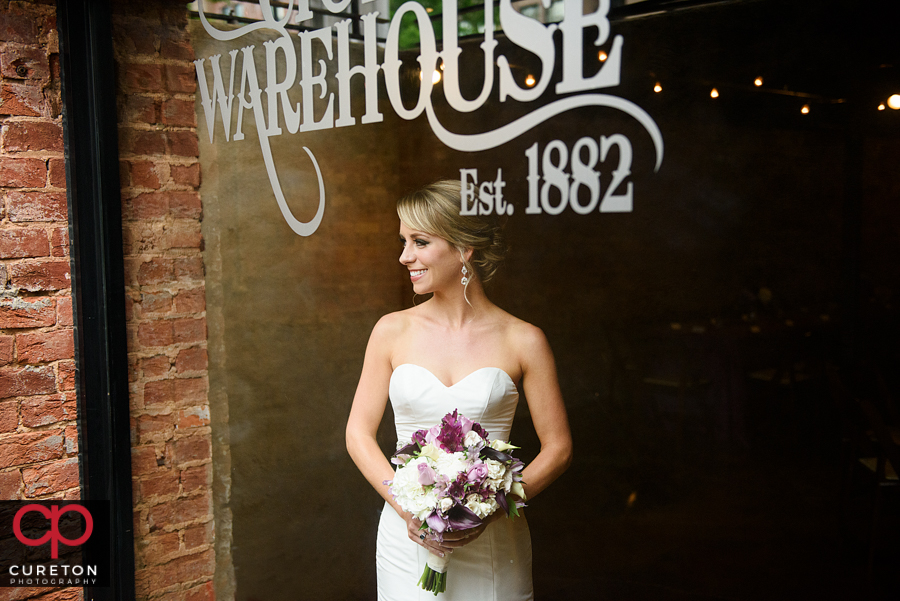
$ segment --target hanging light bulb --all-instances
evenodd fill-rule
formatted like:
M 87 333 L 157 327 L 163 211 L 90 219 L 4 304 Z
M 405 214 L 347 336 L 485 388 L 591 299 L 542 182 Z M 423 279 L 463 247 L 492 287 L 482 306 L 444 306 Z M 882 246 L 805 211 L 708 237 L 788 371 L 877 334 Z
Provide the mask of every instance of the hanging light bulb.
M 536 84 L 536 80 L 532 74 L 528 74 L 526 78 L 525 77 L 525 82 L 526 86 L 531 87 L 532 87 Z
M 803 105 L 803 107 L 801 109 L 801 113 L 803 114 L 807 114 L 810 112 L 810 108 L 809 105 Z
M 653 90 L 656 93 L 658 93 L 662 91 L 662 87 L 660 83 L 658 82 L 654 85 Z
M 884 103 L 882 103 L 878 105 L 877 110 L 882 111 L 884 111 L 886 107 Z
M 606 61 L 608 58 L 608 56 L 606 52 L 602 50 L 601 49 L 598 53 L 598 59 L 601 63 L 602 62 Z
M 895 110 L 900 110 L 900 94 L 894 94 L 888 98 L 887 102 L 887 106 Z
M 432 84 L 436 84 L 440 82 L 442 77 L 440 71 L 436 69 L 432 74 Z M 423 74 L 420 70 L 419 75 L 420 82 L 423 79 Z
M 754 85 L 757 87 L 759 87 L 763 85 L 763 81 L 762 77 L 757 77 L 754 81 Z
M 719 97 L 719 93 L 717 89 L 716 88 L 712 88 L 712 89 L 710 92 L 710 97 L 713 98 L 717 98 Z

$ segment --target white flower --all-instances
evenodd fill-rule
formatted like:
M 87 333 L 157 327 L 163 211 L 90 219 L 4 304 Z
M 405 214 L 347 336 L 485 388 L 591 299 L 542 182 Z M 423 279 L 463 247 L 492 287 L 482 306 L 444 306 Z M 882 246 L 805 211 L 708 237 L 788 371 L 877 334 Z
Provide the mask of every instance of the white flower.
M 412 513 L 419 519 L 423 521 L 433 512 L 437 504 L 437 494 L 432 490 L 424 494 L 416 495 L 408 499 L 406 504 L 400 503 L 403 509 Z
M 503 441 L 498 439 L 491 441 L 490 446 L 496 450 L 503 452 L 512 449 L 518 449 L 519 447 L 515 446 Z
M 482 438 L 478 433 L 471 429 L 465 436 L 463 441 L 463 445 L 467 448 L 475 446 L 483 442 Z
M 519 496 L 523 501 L 527 500 L 522 484 L 519 482 L 513 482 L 510 489 L 510 493 Z
M 419 474 L 418 465 L 423 463 L 428 464 L 428 458 L 420 457 L 411 460 L 406 464 L 397 469 L 393 480 L 392 489 L 395 495 L 402 491 L 422 489 L 422 485 L 418 483 Z
M 504 475 L 503 480 L 502 487 L 506 492 L 510 492 L 511 487 L 513 480 L 513 474 L 512 470 L 507 470 Z
M 451 509 L 453 505 L 453 499 L 449 497 L 445 497 L 440 500 L 440 509 L 444 514 Z
M 423 446 L 419 454 L 420 457 L 427 457 L 433 461 L 437 461 L 444 452 L 437 446 L 431 443 L 429 443 Z
M 495 460 L 491 459 L 486 459 L 485 462 L 488 468 L 488 478 L 495 479 L 502 478 L 504 473 L 506 469 L 505 465 Z
M 453 480 L 461 472 L 466 471 L 467 468 L 465 458 L 465 453 L 460 452 L 454 453 L 443 453 L 435 463 L 435 469 L 441 474 Z
M 494 498 L 490 498 L 486 501 L 482 502 L 479 495 L 471 494 L 466 497 L 466 507 L 475 513 L 478 517 L 483 519 L 494 512 L 499 506 Z
M 418 481 L 419 475 L 418 465 L 423 463 L 428 464 L 428 458 L 420 457 L 410 461 L 396 471 L 391 487 L 391 491 L 401 508 L 414 514 L 420 519 L 424 519 L 433 511 L 437 504 L 437 495 L 432 486 L 423 487 Z

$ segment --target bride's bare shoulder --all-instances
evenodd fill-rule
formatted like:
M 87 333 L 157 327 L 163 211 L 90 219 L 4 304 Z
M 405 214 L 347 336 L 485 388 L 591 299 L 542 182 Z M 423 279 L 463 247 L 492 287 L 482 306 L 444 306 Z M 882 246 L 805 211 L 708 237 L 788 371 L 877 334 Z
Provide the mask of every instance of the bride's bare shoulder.
M 533 348 L 535 345 L 546 344 L 546 338 L 542 330 L 538 327 L 528 322 L 514 316 L 502 310 L 501 324 L 506 337 L 509 342 L 517 348 Z
M 408 328 L 411 321 L 411 317 L 408 310 L 403 310 L 386 314 L 380 318 L 373 328 L 373 336 L 397 336 Z
M 419 314 L 418 307 L 411 308 L 390 313 L 381 317 L 374 327 L 372 333 L 371 339 L 392 341 L 396 340 L 412 329 L 421 318 Z
M 393 358 L 399 342 L 410 329 L 410 317 L 407 311 L 399 311 L 383 315 L 374 326 L 368 341 L 366 353 L 367 361 L 370 356 L 373 360 L 384 361 L 387 366 L 393 365 Z

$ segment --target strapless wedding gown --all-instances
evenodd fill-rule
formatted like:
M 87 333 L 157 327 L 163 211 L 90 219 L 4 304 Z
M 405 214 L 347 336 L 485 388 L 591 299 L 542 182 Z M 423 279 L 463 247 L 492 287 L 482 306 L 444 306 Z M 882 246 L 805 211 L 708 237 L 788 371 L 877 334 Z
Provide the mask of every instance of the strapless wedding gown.
M 507 441 L 519 396 L 515 384 L 507 373 L 496 367 L 482 367 L 448 388 L 427 369 L 413 364 L 401 364 L 391 375 L 389 394 L 394 412 L 398 441 L 408 442 L 415 431 L 433 426 L 454 409 L 483 426 L 491 438 Z M 446 590 L 437 601 L 533 601 L 531 540 L 524 515 L 513 519 L 502 518 L 495 521 L 473 542 L 453 551 L 447 572 Z M 414 601 L 435 600 L 434 594 L 423 590 L 417 584 L 427 561 L 428 551 L 408 538 L 406 522 L 386 503 L 379 523 L 376 558 L 379 601 Z

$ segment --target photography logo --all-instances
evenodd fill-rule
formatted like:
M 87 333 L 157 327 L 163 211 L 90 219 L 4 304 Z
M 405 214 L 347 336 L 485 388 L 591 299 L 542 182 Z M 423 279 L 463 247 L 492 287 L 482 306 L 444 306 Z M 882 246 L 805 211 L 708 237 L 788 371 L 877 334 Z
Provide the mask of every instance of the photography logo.
M 105 501 L 0 501 L 0 587 L 71 586 L 109 586 L 109 542 L 108 538 L 109 504 Z

